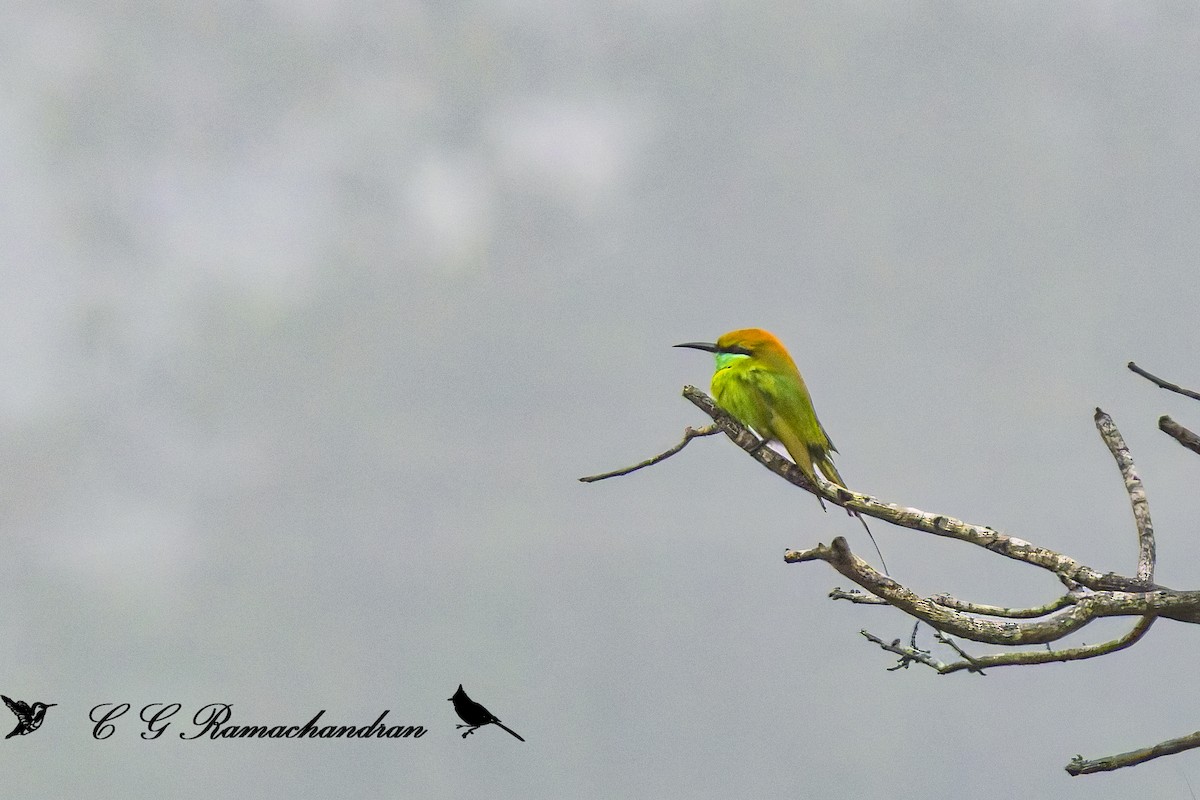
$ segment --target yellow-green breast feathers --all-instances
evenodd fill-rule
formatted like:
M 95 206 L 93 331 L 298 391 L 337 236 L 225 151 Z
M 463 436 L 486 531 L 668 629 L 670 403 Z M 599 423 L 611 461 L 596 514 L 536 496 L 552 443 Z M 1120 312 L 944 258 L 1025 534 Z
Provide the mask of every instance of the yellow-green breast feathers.
M 750 328 L 725 333 L 714 343 L 693 342 L 675 346 L 704 350 L 714 354 L 716 367 L 712 382 L 713 395 L 721 407 L 768 441 L 780 441 L 798 466 L 815 488 L 817 468 L 832 483 L 847 488 L 832 461 L 831 453 L 836 450 L 817 418 L 808 390 L 791 356 L 774 335 L 762 329 Z M 859 513 L 848 509 L 852 515 L 859 517 L 878 554 L 885 573 L 887 566 L 866 522 Z
M 722 335 L 714 345 L 701 346 L 698 342 L 686 346 L 712 350 L 717 366 L 712 381 L 712 391 L 718 404 L 744 424 L 750 426 L 765 439 L 779 441 L 810 480 L 814 478 L 814 463 L 831 482 L 844 485 L 828 454 L 837 451 L 817 419 L 808 390 L 794 362 L 786 349 L 774 335 L 762 329 L 751 328 L 732 331 Z

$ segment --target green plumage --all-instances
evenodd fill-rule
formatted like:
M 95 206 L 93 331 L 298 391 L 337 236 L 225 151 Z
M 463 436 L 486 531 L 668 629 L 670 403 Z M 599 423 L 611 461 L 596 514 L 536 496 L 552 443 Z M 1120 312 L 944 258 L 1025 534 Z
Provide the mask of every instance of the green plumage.
M 845 486 L 829 455 L 836 449 L 818 420 L 807 388 L 791 357 L 774 336 L 758 329 L 746 329 L 725 334 L 716 342 L 716 368 L 712 382 L 714 398 L 720 406 L 768 441 L 779 441 L 805 475 L 816 485 L 814 464 L 830 482 Z
M 767 441 L 779 441 L 814 488 L 819 489 L 817 470 L 831 483 L 848 488 L 832 462 L 832 454 L 836 449 L 817 418 L 808 390 L 794 362 L 780 341 L 766 330 L 752 328 L 732 331 L 721 336 L 715 344 L 698 342 L 675 345 L 714 353 L 716 368 L 712 381 L 712 391 L 718 405 Z M 859 518 L 871 539 L 886 573 L 886 564 L 865 520 L 858 512 L 847 508 L 848 513 Z

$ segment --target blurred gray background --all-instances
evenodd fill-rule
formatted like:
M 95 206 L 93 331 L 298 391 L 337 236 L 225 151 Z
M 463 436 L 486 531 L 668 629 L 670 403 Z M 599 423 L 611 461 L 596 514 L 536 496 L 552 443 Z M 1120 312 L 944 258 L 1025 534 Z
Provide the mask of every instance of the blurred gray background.
M 575 479 L 647 458 L 707 419 L 678 395 L 685 382 L 707 387 L 712 360 L 671 346 L 747 325 L 770 328 L 788 344 L 808 382 L 849 484 L 883 499 L 990 525 L 1107 570 L 1132 572 L 1137 548 L 1127 496 L 1091 420 L 1097 404 L 1114 415 L 1147 482 L 1165 585 L 1197 587 L 1200 461 L 1155 429 L 1161 412 L 1200 426 L 1200 408 L 1127 372 L 1126 361 L 1200 389 L 1196 359 L 1200 173 L 1200 18 L 1185 3 L 786 3 L 738 7 L 698 0 L 598 4 L 540 0 L 445 3 L 265 2 L 8 4 L 0 13 L 0 534 L 0 692 L 58 703 L 36 735 L 0 741 L 4 794 L 15 797 L 726 797 L 1187 798 L 1200 781 L 1194 752 L 1111 775 L 1069 779 L 1062 768 L 1072 756 L 1115 753 L 1198 729 L 1196 630 L 1161 622 L 1137 648 L 1091 662 L 940 677 L 925 669 L 899 670 L 857 632 L 907 638 L 905 616 L 825 599 L 844 580 L 823 564 L 784 565 L 782 552 L 844 535 L 863 556 L 873 555 L 857 523 L 771 476 L 723 438 L 704 439 L 654 469 L 591 486 Z M 1047 602 L 1061 587 L 1048 575 L 966 546 L 876 524 L 893 575 L 918 591 L 1021 606 Z M 329 723 L 368 724 L 380 713 L 430 730 L 420 741 L 194 741 L 138 739 L 135 709 L 148 702 L 233 703 L 235 724 L 299 724 L 324 707 Z M 523 745 L 493 727 L 461 740 L 448 698 L 459 683 L 529 741 Z M 102 701 L 135 705 L 109 741 L 93 741 L 87 711 Z M 1128 626 L 1096 623 L 1072 641 L 1101 641 Z

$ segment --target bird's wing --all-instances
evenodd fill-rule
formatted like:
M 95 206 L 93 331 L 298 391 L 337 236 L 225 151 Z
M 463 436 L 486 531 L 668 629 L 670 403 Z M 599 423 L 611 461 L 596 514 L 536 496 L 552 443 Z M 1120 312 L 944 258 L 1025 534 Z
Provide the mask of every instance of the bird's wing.
M 20 716 L 28 710 L 28 706 L 21 701 L 15 701 L 6 696 L 0 695 L 0 697 L 8 708 L 16 715 Z M 26 707 L 23 709 L 20 707 L 22 706 Z
M 759 423 L 754 429 L 767 440 L 779 441 L 797 466 L 813 485 L 817 485 L 813 469 L 812 451 L 807 441 L 797 435 L 795 428 L 781 411 L 778 402 L 772 402 L 771 387 L 748 380 L 744 383 L 748 393 L 752 394 L 755 400 L 756 409 L 760 416 Z
M 759 376 L 764 385 L 759 389 L 766 397 L 775 398 L 770 404 L 777 428 L 786 425 L 808 448 L 816 456 L 829 449 L 831 444 L 817 417 L 809 394 L 803 380 L 798 374 L 787 376 L 764 370 Z
M 833 452 L 838 452 L 831 439 L 821 424 L 818 422 L 821 432 L 824 436 L 825 440 L 828 445 L 828 449 Z

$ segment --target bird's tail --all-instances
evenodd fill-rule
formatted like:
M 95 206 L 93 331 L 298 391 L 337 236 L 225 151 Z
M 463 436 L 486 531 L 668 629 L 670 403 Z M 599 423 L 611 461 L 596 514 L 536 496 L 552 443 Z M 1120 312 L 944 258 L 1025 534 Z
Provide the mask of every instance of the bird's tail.
M 876 541 L 866 522 L 865 518 L 858 511 L 852 511 L 853 515 L 859 519 L 867 533 L 876 551 L 881 563 L 885 575 L 890 575 L 884 559 Z
M 511 729 L 506 726 L 497 720 L 492 720 L 493 723 L 507 732 L 519 740 L 525 742 L 524 738 Z
M 843 488 L 847 488 L 845 483 L 834 466 L 827 452 L 819 460 L 818 465 L 823 473 L 834 483 Z M 885 575 L 890 575 L 879 547 L 863 516 L 855 510 L 847 508 L 847 513 L 858 518 L 867 532 L 880 560 Z

